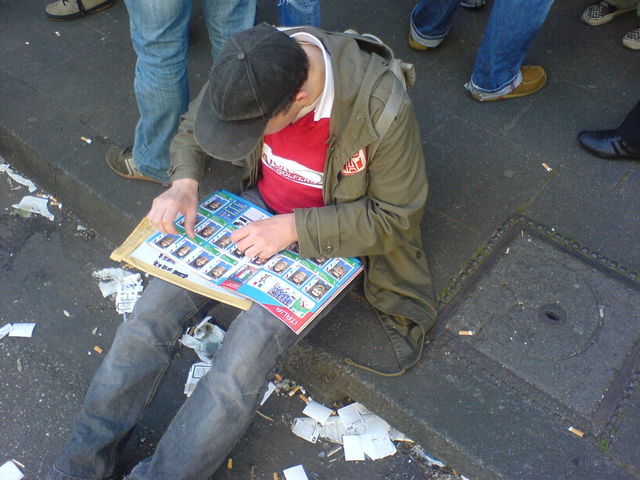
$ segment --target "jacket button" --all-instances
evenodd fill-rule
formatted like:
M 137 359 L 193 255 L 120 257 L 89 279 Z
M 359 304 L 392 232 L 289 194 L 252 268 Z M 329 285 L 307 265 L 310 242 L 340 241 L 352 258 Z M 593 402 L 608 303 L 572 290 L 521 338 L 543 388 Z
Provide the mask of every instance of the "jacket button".
M 333 249 L 332 245 L 327 245 L 325 248 L 327 252 L 331 252 Z

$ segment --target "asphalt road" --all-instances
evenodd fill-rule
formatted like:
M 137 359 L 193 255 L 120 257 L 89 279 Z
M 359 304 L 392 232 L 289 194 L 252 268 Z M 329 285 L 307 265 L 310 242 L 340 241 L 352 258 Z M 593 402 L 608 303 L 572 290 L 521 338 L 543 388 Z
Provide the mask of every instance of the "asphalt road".
M 35 214 L 27 218 L 16 214 L 12 206 L 29 194 L 27 189 L 0 173 L 0 315 L 0 327 L 8 323 L 33 322 L 37 324 L 31 338 L 6 337 L 0 341 L 0 413 L 3 420 L 0 438 L 0 464 L 13 458 L 24 465 L 25 479 L 43 479 L 64 442 L 88 384 L 103 355 L 93 350 L 97 345 L 106 352 L 122 317 L 115 313 L 113 299 L 103 299 L 92 273 L 102 268 L 117 266 L 107 258 L 113 247 L 93 232 L 90 225 L 82 225 L 66 208 L 49 205 L 54 221 Z M 428 467 L 412 444 L 402 444 L 397 454 L 378 461 L 345 462 L 342 450 L 328 457 L 336 445 L 320 440 L 314 445 L 291 434 L 291 424 L 294 418 L 303 416 L 304 402 L 298 397 L 282 392 L 270 397 L 244 437 L 231 454 L 233 469 L 224 464 L 212 478 L 218 480 L 237 479 L 272 480 L 276 471 L 282 480 L 285 469 L 302 463 L 309 479 L 326 479 L 451 480 L 458 477 L 440 469 Z M 155 401 L 129 442 L 123 470 L 148 455 L 174 413 L 185 398 L 182 391 L 189 366 L 198 359 L 191 350 L 183 347 Z

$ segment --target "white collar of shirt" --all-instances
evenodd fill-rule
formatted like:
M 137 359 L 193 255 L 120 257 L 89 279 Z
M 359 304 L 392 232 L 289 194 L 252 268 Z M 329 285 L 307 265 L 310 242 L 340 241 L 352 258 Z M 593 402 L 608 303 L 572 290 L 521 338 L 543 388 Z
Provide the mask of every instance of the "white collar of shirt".
M 325 67 L 325 78 L 324 89 L 322 93 L 314 103 L 314 104 L 306 108 L 305 114 L 314 109 L 314 121 L 318 121 L 322 118 L 330 118 L 335 93 L 334 88 L 333 75 L 331 59 L 327 51 L 321 41 L 311 34 L 304 32 L 299 32 L 291 35 L 291 37 L 297 40 L 306 42 L 317 47 L 322 51 Z

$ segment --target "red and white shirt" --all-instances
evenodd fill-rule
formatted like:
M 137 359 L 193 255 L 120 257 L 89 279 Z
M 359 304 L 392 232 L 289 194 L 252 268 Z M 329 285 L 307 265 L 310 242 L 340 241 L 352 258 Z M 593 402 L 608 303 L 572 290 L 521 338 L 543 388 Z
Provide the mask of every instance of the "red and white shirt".
M 325 64 L 325 83 L 323 92 L 315 103 L 315 108 L 278 132 L 264 137 L 262 156 L 262 174 L 256 185 L 267 205 L 278 213 L 291 213 L 294 208 L 310 208 L 324 205 L 322 193 L 324 170 L 328 146 L 330 116 L 334 98 L 334 84 L 330 58 L 327 51 L 319 40 L 310 34 L 302 32 L 292 35 L 293 38 L 312 44 L 321 49 Z

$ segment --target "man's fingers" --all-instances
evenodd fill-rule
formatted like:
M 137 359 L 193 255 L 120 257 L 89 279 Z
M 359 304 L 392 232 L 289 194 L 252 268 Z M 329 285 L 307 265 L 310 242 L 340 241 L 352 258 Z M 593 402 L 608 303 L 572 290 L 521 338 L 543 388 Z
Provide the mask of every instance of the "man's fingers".
M 190 210 L 186 213 L 185 222 L 185 228 L 188 236 L 190 237 L 194 237 L 195 233 L 194 231 L 196 222 L 197 214 L 196 210 Z

